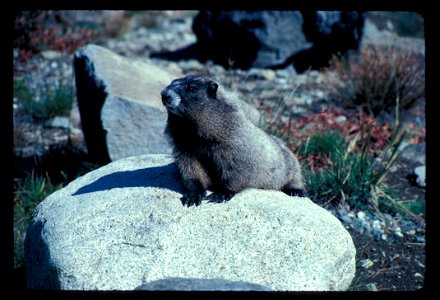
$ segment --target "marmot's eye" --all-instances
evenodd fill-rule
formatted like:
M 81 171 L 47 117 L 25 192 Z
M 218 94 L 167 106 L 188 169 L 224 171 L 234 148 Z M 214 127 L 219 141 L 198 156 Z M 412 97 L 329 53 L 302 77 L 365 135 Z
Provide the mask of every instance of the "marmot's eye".
M 196 87 L 195 87 L 191 85 L 187 85 L 186 90 L 190 92 L 195 92 L 196 91 Z

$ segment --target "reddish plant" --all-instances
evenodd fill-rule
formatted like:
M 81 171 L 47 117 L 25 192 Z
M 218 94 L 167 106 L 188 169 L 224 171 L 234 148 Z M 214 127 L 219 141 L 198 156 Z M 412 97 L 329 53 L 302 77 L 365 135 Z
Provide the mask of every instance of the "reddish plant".
M 359 112 L 356 114 L 351 113 L 342 109 L 332 109 L 334 110 L 323 111 L 317 114 L 310 114 L 293 122 L 291 118 L 286 122 L 282 122 L 274 123 L 269 126 L 270 130 L 277 132 L 282 136 L 290 137 L 292 150 L 297 150 L 306 140 L 306 138 L 316 132 L 335 131 L 340 131 L 348 140 L 362 132 L 363 127 L 370 127 L 370 141 L 371 147 L 368 151 L 374 155 L 378 155 L 387 145 L 392 135 L 393 129 L 387 122 L 380 124 L 372 117 L 363 112 Z M 360 140 L 354 149 L 354 151 L 358 150 L 361 145 Z M 364 136 L 359 137 L 363 141 L 366 137 L 364 132 Z
M 15 20 L 14 37 L 14 47 L 27 52 L 28 56 L 20 56 L 20 62 L 30 57 L 32 53 L 36 53 L 48 49 L 52 50 L 72 53 L 78 48 L 86 44 L 96 40 L 101 36 L 101 32 L 95 29 L 88 28 L 78 25 L 70 18 L 62 18 L 59 13 L 52 11 L 21 11 Z

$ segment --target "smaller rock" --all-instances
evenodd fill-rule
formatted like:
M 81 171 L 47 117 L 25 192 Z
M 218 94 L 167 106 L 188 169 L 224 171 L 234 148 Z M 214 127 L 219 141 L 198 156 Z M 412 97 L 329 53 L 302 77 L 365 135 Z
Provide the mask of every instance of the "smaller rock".
M 426 241 L 425 237 L 421 236 L 416 236 L 416 241 L 419 243 L 425 244 L 426 242 Z
M 315 98 L 321 99 L 325 98 L 325 93 L 321 90 L 316 90 L 312 93 L 317 97 Z
M 268 69 L 263 69 L 253 68 L 249 70 L 248 75 L 249 77 L 257 79 L 269 80 L 270 81 L 274 79 L 276 75 L 275 71 Z
M 400 157 L 419 163 L 423 165 L 426 164 L 426 144 L 423 143 L 419 144 L 414 144 L 402 143 L 401 150 Z
M 275 73 L 277 78 L 279 78 L 288 79 L 290 76 L 289 71 L 286 69 L 277 69 Z
M 340 218 L 344 223 L 350 224 L 352 222 L 352 218 L 349 217 L 351 216 L 349 216 L 345 214 L 346 215 L 341 215 Z
M 347 121 L 347 117 L 340 115 L 342 116 L 338 116 L 336 119 L 337 122 L 343 124 L 341 123 L 345 123 Z
M 313 103 L 313 99 L 312 96 L 306 94 L 302 94 L 302 95 L 292 97 L 294 105 L 311 105 Z
M 366 217 L 365 212 L 361 211 L 360 210 L 357 214 L 357 218 L 361 220 L 365 220 Z
M 401 231 L 401 229 L 402 228 L 398 227 L 394 229 L 394 234 L 398 236 L 399 237 L 403 237 L 403 235 Z
M 360 261 L 361 267 L 365 268 L 366 269 L 367 269 L 374 265 L 373 261 L 372 261 L 369 259 L 365 259 Z
M 416 182 L 420 187 L 426 187 L 426 166 L 419 166 L 414 169 L 414 173 L 417 177 Z
M 419 273 L 415 273 L 414 276 L 415 277 L 422 278 L 423 280 L 424 276 L 423 275 Z
M 79 129 L 75 127 L 71 127 L 70 129 L 70 133 L 73 137 L 74 136 L 82 135 L 82 131 Z
M 72 125 L 69 119 L 70 118 L 57 116 L 57 117 L 54 118 L 49 120 L 44 124 L 46 128 L 47 127 L 63 128 L 67 129 L 70 128 Z
M 382 229 L 383 225 L 379 220 L 374 220 L 372 223 L 372 234 L 375 236 L 381 236 L 384 234 L 383 227 Z
M 291 111 L 292 114 L 297 115 L 302 115 L 306 113 L 307 111 L 304 107 L 298 106 L 292 106 Z
M 61 54 L 63 53 L 51 50 L 49 50 L 41 52 L 41 54 L 45 59 L 49 59 L 50 60 L 59 58 L 63 55 Z
M 377 287 L 376 287 L 375 283 L 370 283 L 366 285 L 367 290 L 370 291 L 378 291 Z
M 193 70 L 200 71 L 204 69 L 204 66 L 199 61 L 192 59 L 190 60 L 188 60 L 180 62 L 179 65 L 180 68 L 186 70 Z

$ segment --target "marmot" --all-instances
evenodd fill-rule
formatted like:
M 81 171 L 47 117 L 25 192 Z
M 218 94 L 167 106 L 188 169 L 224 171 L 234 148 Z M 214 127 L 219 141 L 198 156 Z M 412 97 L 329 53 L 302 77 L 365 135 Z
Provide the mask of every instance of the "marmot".
M 206 190 L 210 190 L 223 201 L 230 200 L 234 194 L 248 188 L 271 189 L 280 190 L 289 195 L 305 196 L 304 185 L 299 162 L 297 158 L 280 139 L 268 134 L 253 124 L 251 120 L 244 113 L 237 101 L 241 101 L 224 89 L 221 85 L 206 77 L 195 75 L 190 75 L 170 82 L 172 83 L 161 91 L 162 101 L 168 112 L 168 116 L 165 134 L 170 138 L 176 163 L 181 174 L 186 191 L 181 201 L 185 205 L 199 205 L 206 194 Z

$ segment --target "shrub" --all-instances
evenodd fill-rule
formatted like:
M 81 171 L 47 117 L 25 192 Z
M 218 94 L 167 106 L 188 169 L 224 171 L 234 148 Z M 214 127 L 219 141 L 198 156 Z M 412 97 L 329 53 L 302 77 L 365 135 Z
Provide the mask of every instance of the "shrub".
M 74 95 L 72 91 L 64 87 L 59 87 L 53 92 L 49 93 L 40 99 L 40 101 L 36 101 L 29 89 L 23 80 L 18 80 L 14 79 L 14 94 L 20 101 L 24 109 L 34 120 L 38 121 L 47 120 L 56 116 L 65 116 L 69 115 L 73 105 Z
M 54 11 L 49 10 L 45 11 L 20 11 L 17 15 L 14 21 L 14 35 L 13 46 L 22 50 L 31 51 L 31 53 L 37 53 L 41 51 L 49 49 L 57 51 L 64 51 L 72 53 L 78 48 L 90 42 L 95 42 L 99 38 L 101 34 L 98 30 L 85 26 L 84 23 L 75 23 L 75 19 L 71 17 L 72 11 Z M 29 55 L 25 55 L 22 60 L 29 58 Z
M 382 157 L 377 160 L 368 152 L 370 136 L 366 128 L 364 134 L 359 134 L 348 142 L 345 139 L 342 133 L 337 131 L 318 132 L 310 137 L 305 145 L 298 149 L 298 153 L 304 157 L 308 163 L 304 166 L 304 170 L 308 192 L 312 198 L 319 199 L 325 202 L 329 202 L 336 203 L 340 202 L 349 204 L 351 207 L 362 208 L 367 206 L 371 206 L 377 209 L 380 203 L 388 199 L 381 196 L 376 197 L 378 190 L 388 194 L 393 193 L 392 189 L 385 184 L 384 179 L 391 166 L 393 165 L 397 157 L 397 152 L 393 152 L 388 159 Z M 396 135 L 390 143 L 393 149 L 399 144 L 403 136 Z M 360 142 L 361 146 L 357 151 L 355 148 L 358 141 L 364 135 L 364 139 Z M 308 147 L 308 145 L 313 145 L 313 147 Z M 334 143 L 328 143 L 334 140 Z M 373 202 L 378 199 L 379 202 Z
M 420 38 L 424 38 L 424 20 L 421 14 L 411 12 L 399 12 L 394 14 L 396 15 L 394 23 L 397 34 L 402 36 L 406 36 Z
M 361 132 L 362 126 L 368 125 L 371 129 L 370 134 L 370 145 L 368 152 L 376 157 L 386 148 L 392 135 L 392 128 L 387 122 L 379 123 L 372 117 L 362 112 L 354 113 L 349 111 L 338 109 L 331 109 L 333 110 L 322 111 L 316 114 L 310 114 L 294 121 L 290 117 L 286 123 L 279 120 L 271 121 L 267 129 L 277 135 L 289 140 L 292 151 L 298 151 L 308 139 L 307 138 L 313 135 L 317 132 L 340 132 L 346 138 L 354 138 L 357 134 Z M 362 145 L 360 139 L 355 146 L 355 150 L 359 149 Z M 414 137 L 414 142 L 423 141 L 423 139 Z M 411 130 L 418 134 L 418 128 L 412 128 Z
M 14 265 L 17 266 L 23 264 L 24 258 L 24 248 L 23 244 L 27 227 L 30 221 L 35 208 L 43 199 L 63 186 L 61 185 L 53 185 L 46 174 L 46 177 L 36 176 L 33 172 L 23 180 L 15 180 L 14 195 Z
M 384 111 L 389 112 L 398 111 L 408 108 L 421 98 L 424 97 L 425 89 L 425 73 L 424 68 L 415 54 L 411 52 L 404 52 L 389 48 L 382 49 L 373 47 L 366 48 L 368 49 L 361 50 L 359 55 L 346 56 L 340 59 L 336 57 L 332 60 L 330 70 L 335 71 L 341 81 L 333 83 L 338 97 L 348 106 L 361 106 L 368 112 L 377 115 Z
M 31 102 L 33 99 L 33 95 L 31 91 L 27 85 L 24 80 L 14 79 L 13 82 L 13 95 L 23 102 Z
M 379 123 L 372 117 L 362 112 L 355 114 L 339 109 L 334 109 L 315 114 L 311 114 L 293 121 L 290 117 L 286 122 L 279 118 L 274 121 L 273 111 L 269 111 L 267 129 L 287 142 L 292 151 L 297 154 L 302 164 L 307 191 L 311 199 L 334 205 L 344 203 L 354 208 L 364 208 L 368 206 L 378 211 L 399 212 L 404 212 L 416 218 L 423 209 L 412 202 L 398 200 L 396 187 L 387 185 L 386 176 L 398 157 L 397 149 L 402 141 L 407 136 L 407 132 L 402 132 L 400 128 L 394 130 L 387 122 Z M 415 137 L 410 135 L 409 141 Z
M 78 177 L 99 167 L 99 166 L 88 161 L 86 153 L 82 150 L 74 147 L 70 143 L 62 146 L 59 145 L 51 146 L 43 155 L 34 157 L 33 163 L 26 162 L 26 158 L 16 157 L 14 192 L 14 240 L 15 246 L 14 253 L 16 267 L 23 263 L 23 241 L 27 227 L 30 221 L 35 207 L 46 197 L 50 194 L 59 189 Z

